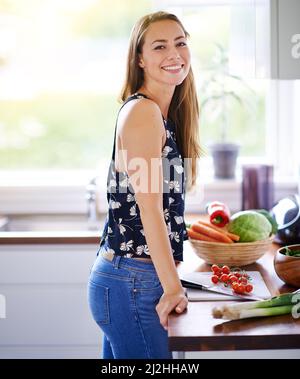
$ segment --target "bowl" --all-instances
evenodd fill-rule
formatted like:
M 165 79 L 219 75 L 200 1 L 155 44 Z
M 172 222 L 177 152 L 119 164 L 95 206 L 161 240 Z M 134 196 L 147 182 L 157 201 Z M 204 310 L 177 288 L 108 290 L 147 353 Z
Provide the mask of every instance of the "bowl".
M 300 244 L 296 244 L 294 245 L 289 245 L 278 249 L 275 255 L 274 260 L 274 266 L 276 273 L 280 279 L 289 285 L 294 286 L 300 288 L 300 257 L 288 256 L 282 253 L 285 248 L 289 248 L 291 250 L 300 250 Z
M 237 243 L 228 244 L 228 243 L 209 242 L 196 240 L 188 238 L 195 253 L 208 264 L 213 264 L 233 266 L 244 266 L 253 263 L 263 256 L 271 248 L 272 238 L 262 240 L 253 242 Z

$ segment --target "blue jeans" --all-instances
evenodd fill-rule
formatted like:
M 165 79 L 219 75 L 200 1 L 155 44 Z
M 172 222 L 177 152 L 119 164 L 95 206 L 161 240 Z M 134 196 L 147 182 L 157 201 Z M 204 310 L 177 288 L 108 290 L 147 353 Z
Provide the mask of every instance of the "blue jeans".
M 103 342 L 103 359 L 172 359 L 172 354 L 168 348 L 168 339 L 167 332 L 160 323 L 158 315 L 155 308 L 164 292 L 152 262 L 140 261 L 136 259 L 114 256 L 112 262 L 101 256 L 101 250 L 91 270 L 88 286 L 88 299 L 90 310 L 95 321 L 104 333 Z

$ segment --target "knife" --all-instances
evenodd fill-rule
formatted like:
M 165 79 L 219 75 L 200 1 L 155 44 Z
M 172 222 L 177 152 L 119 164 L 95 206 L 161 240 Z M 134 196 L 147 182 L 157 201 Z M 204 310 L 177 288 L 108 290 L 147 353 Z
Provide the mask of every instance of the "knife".
M 234 292 L 230 292 L 230 291 L 224 288 L 215 286 L 209 286 L 182 279 L 180 279 L 183 287 L 188 288 L 203 290 L 226 295 L 235 297 L 241 300 L 264 300 L 263 298 L 252 295 L 243 294 L 238 294 Z

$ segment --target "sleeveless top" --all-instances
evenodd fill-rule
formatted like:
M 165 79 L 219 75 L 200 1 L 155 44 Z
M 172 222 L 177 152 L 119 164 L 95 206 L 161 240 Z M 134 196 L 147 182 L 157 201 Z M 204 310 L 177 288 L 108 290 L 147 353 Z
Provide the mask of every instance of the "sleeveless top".
M 100 247 L 104 247 L 108 251 L 110 250 L 113 254 L 126 257 L 143 258 L 151 258 L 146 240 L 140 215 L 139 207 L 135 199 L 134 190 L 132 186 L 129 182 L 129 178 L 127 172 L 120 172 L 115 169 L 115 154 L 117 121 L 115 127 L 113 151 L 107 179 L 107 192 L 108 210 L 100 243 Z M 182 158 L 176 142 L 175 125 L 169 120 L 163 120 L 166 133 L 166 141 L 162 151 L 163 193 L 163 211 L 173 255 L 174 259 L 181 261 L 183 260 L 183 241 L 188 239 L 184 217 L 185 184 L 186 180 L 184 167 Z M 140 93 L 136 93 L 128 97 L 122 105 L 119 111 L 131 100 L 148 97 Z

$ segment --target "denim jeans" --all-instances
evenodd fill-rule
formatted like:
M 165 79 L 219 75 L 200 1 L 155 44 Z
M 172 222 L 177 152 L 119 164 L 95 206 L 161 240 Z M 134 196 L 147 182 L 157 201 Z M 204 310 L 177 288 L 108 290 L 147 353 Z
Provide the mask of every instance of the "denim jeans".
M 101 250 L 91 270 L 88 286 L 88 299 L 90 310 L 95 321 L 104 333 L 103 342 L 103 359 L 172 359 L 172 354 L 168 348 L 168 339 L 167 332 L 161 325 L 155 308 L 164 292 L 152 262 L 139 261 L 138 259 L 126 258 L 119 256 L 114 256 L 112 262 L 101 256 Z

